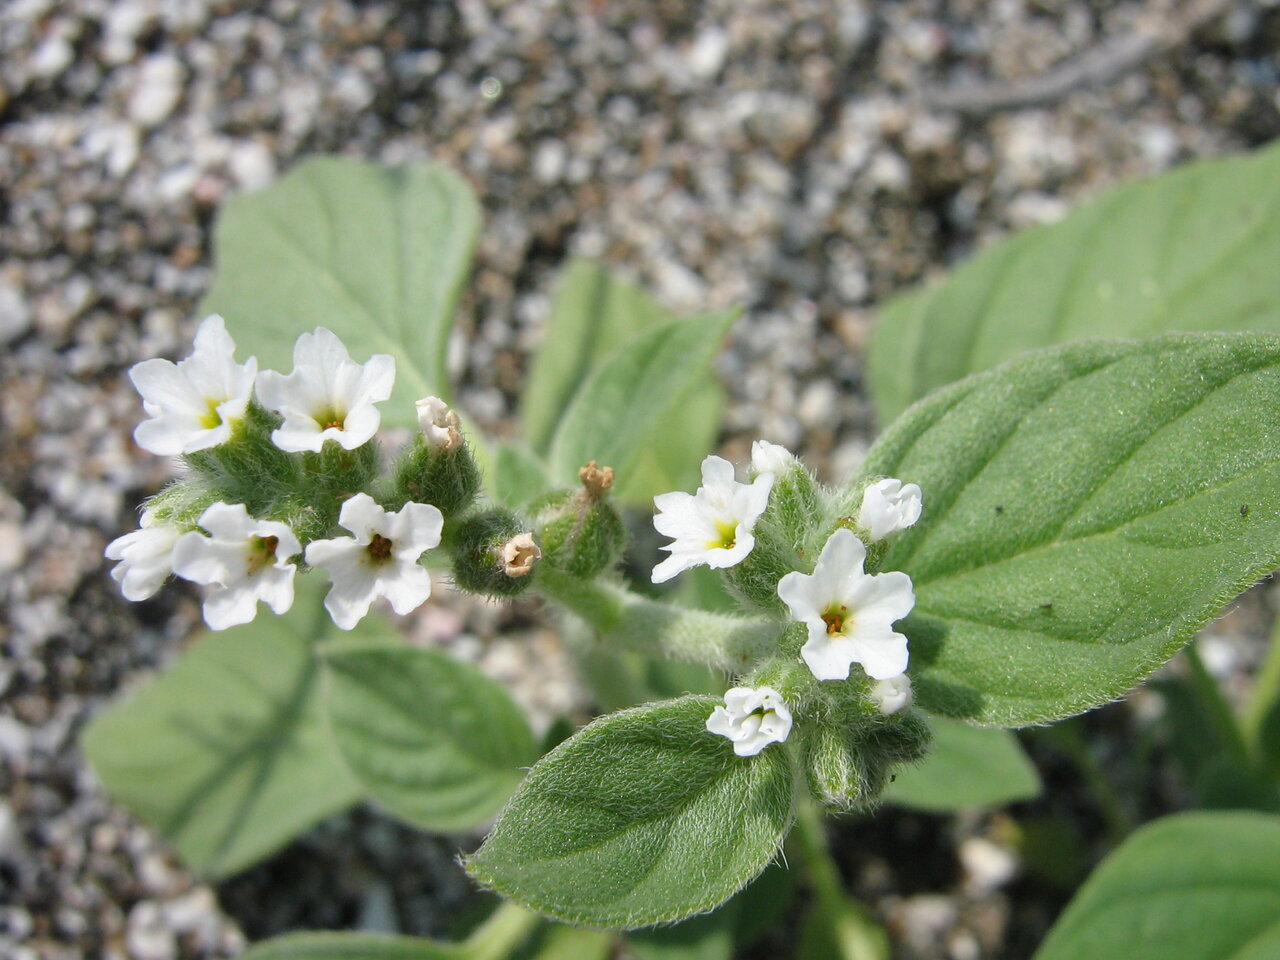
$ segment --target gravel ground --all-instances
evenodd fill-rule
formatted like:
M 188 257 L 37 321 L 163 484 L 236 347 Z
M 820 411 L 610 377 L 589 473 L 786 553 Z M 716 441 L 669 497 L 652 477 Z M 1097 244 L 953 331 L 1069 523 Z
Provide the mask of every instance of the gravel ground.
M 860 360 L 874 303 L 1012 229 L 1055 218 L 1108 183 L 1153 173 L 1190 158 L 1240 151 L 1279 135 L 1280 12 L 1270 3 L 1233 3 L 1171 49 L 1098 88 L 1075 90 L 1039 107 L 975 115 L 929 109 L 927 91 L 990 78 L 1022 84 L 1175 4 L 1069 0 L 910 0 L 888 3 L 781 0 L 438 3 L 158 0 L 9 0 L 0 6 L 0 418 L 0 645 L 0 953 L 17 959 L 102 957 L 156 960 L 234 955 L 247 940 L 297 926 L 379 925 L 391 906 L 408 932 L 436 933 L 466 899 L 466 884 L 449 861 L 457 842 L 418 836 L 364 810 L 325 823 L 272 861 L 214 890 L 182 869 L 155 835 L 106 802 L 75 746 L 83 722 L 123 689 L 150 676 L 177 652 L 199 618 L 194 594 L 172 587 L 147 604 L 125 605 L 106 576 L 101 548 L 134 523 L 134 505 L 166 479 L 167 464 L 131 446 L 140 407 L 123 373 L 142 358 L 185 354 L 210 275 L 210 222 L 227 195 L 264 186 L 306 154 L 335 151 L 391 162 L 437 159 L 466 175 L 483 201 L 487 218 L 467 305 L 470 338 L 458 366 L 463 407 L 490 429 L 508 424 L 528 354 L 546 317 L 549 278 L 568 254 L 598 255 L 644 281 L 673 307 L 746 306 L 720 367 L 732 395 L 725 450 L 740 457 L 756 435 L 802 450 L 829 479 L 856 465 L 872 434 Z M 855 884 L 900 935 L 905 958 L 1022 957 L 1052 913 L 1015 909 L 1006 817 L 926 818 L 889 814 L 851 868 Z M 581 695 L 560 678 L 553 638 L 492 609 L 445 600 L 430 614 L 460 650 L 500 677 L 541 676 L 518 691 L 539 717 L 581 705 Z M 946 859 L 936 870 L 900 871 L 893 844 Z

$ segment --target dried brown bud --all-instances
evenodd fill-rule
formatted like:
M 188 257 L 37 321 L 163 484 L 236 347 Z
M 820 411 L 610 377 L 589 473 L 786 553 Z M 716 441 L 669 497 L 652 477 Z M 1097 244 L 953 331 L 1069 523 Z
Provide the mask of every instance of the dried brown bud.
M 579 470 L 579 478 L 583 486 L 586 497 L 590 500 L 599 500 L 614 483 L 614 472 L 612 467 L 606 466 L 602 467 L 593 459 Z
M 535 542 L 531 533 L 518 533 L 501 547 L 501 557 L 503 565 L 503 572 L 509 577 L 522 577 L 532 572 L 535 564 L 541 557 L 541 551 Z

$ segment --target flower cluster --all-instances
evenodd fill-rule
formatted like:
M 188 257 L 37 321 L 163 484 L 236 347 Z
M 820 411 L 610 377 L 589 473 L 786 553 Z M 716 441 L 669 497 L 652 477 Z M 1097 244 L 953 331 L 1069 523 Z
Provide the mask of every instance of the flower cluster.
M 126 599 L 143 600 L 155 594 L 171 573 L 210 588 L 203 605 L 205 621 L 215 630 L 253 621 L 260 601 L 281 614 L 294 603 L 294 576 L 304 564 L 323 569 L 332 581 L 325 604 L 335 623 L 344 630 L 352 629 L 382 595 L 397 613 L 407 613 L 428 599 L 432 581 L 420 558 L 440 543 L 445 515 L 431 503 L 413 501 L 413 491 L 391 495 L 399 509 L 390 509 L 359 488 L 372 485 L 376 454 L 365 456 L 382 422 L 377 404 L 390 398 L 395 380 L 395 359 L 379 353 L 358 364 L 338 337 L 322 326 L 297 338 L 290 374 L 258 369 L 256 358 L 236 363 L 234 342 L 216 314 L 201 323 L 191 356 L 177 363 L 157 358 L 137 364 L 129 373 L 149 416 L 134 431 L 138 445 L 156 454 L 183 457 L 191 473 L 155 498 L 142 515 L 139 529 L 114 540 L 105 550 Z M 438 460 L 447 453 L 456 467 L 447 479 L 455 503 L 475 497 L 474 465 L 456 455 L 462 444 L 457 415 L 436 397 L 418 401 L 424 431 L 401 473 L 402 486 L 414 486 L 413 469 L 420 474 L 431 457 L 434 476 L 443 473 Z M 333 491 L 334 476 L 348 489 Z
M 922 493 L 918 485 L 887 477 L 864 486 L 856 517 L 842 517 L 826 538 L 809 573 L 796 568 L 768 582 L 790 618 L 804 625 L 807 638 L 797 653 L 816 681 L 848 681 L 856 663 L 869 681 L 865 696 L 884 717 L 905 709 L 911 703 L 907 638 L 892 627 L 911 612 L 915 600 L 910 576 L 900 571 L 868 573 L 868 547 L 914 524 L 922 513 Z M 792 477 L 808 477 L 799 461 L 780 445 L 759 441 L 753 445 L 751 483 L 737 482 L 732 464 L 713 455 L 702 463 L 702 484 L 693 495 L 676 491 L 656 497 L 655 529 L 673 541 L 663 548 L 672 555 L 654 567 L 652 579 L 657 584 L 699 564 L 725 570 L 745 560 L 756 546 L 758 524 L 772 507 L 770 491 L 786 489 Z M 792 714 L 776 688 L 763 686 L 731 689 L 706 723 L 708 730 L 731 739 L 739 756 L 755 755 L 771 743 L 784 741 L 791 730 Z

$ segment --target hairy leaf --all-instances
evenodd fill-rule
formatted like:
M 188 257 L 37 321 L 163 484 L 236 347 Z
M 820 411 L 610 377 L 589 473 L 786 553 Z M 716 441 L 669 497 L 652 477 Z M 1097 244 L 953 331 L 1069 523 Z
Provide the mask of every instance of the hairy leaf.
M 883 422 L 889 422 L 915 400 L 937 388 L 1032 349 L 1093 337 L 1139 337 L 1179 331 L 1280 331 L 1280 173 L 1280 147 L 1272 146 L 1253 154 L 1196 163 L 1148 181 L 1121 186 L 1086 204 L 1058 224 L 1032 229 L 990 247 L 939 284 L 898 297 L 884 308 L 870 344 L 869 377 L 873 397 Z
M 521 423 L 523 435 L 534 450 L 547 453 L 562 415 L 586 380 L 613 350 L 632 335 L 671 320 L 672 316 L 639 286 L 610 275 L 598 262 L 577 258 L 566 265 L 554 288 L 547 328 L 532 361 L 528 382 L 521 400 Z
M 782 749 L 767 749 L 755 757 L 736 757 L 729 742 L 706 731 L 705 722 L 718 700 L 693 696 L 628 710 L 600 718 L 540 760 L 508 804 L 489 838 L 466 866 L 479 881 L 522 904 L 561 920 L 587 926 L 631 928 L 680 920 L 719 905 L 756 876 L 774 856 L 790 822 L 793 787 L 787 756 Z
M 313 648 L 318 642 L 337 633 L 321 604 L 322 588 L 313 578 L 300 578 L 295 605 L 287 615 L 277 618 L 264 613 L 251 624 L 204 636 L 170 671 L 100 715 L 84 734 L 84 750 L 110 796 L 156 827 L 193 869 L 213 877 L 227 876 L 261 859 L 322 818 L 355 802 L 361 790 L 333 749 L 320 708 L 318 663 Z M 393 635 L 384 623 L 367 618 L 359 627 L 362 637 L 388 639 Z
M 919 701 L 927 710 L 988 725 L 1019 726 L 1070 716 L 1117 697 L 1164 662 L 1228 601 L 1280 563 L 1280 338 L 1258 335 L 1173 335 L 1144 342 L 1092 342 L 1039 351 L 940 391 L 908 411 L 871 450 L 865 472 L 916 481 L 924 489 L 924 513 L 916 526 L 896 536 L 885 557 L 884 568 L 904 570 L 913 577 L 918 604 L 903 627 L 910 640 Z
M 919 765 L 900 768 L 885 795 L 885 801 L 921 810 L 942 812 L 971 807 L 994 806 L 1036 797 L 1041 791 L 1039 776 L 1013 734 L 1004 730 L 978 728 L 965 723 L 932 717 L 934 736 L 933 749 Z
M 469 188 L 458 176 L 440 166 L 385 167 L 348 158 L 327 157 L 305 160 L 272 188 L 232 198 L 222 209 L 214 235 L 216 276 L 202 309 L 223 315 L 243 354 L 256 354 L 263 366 L 290 371 L 293 344 L 299 334 L 322 324 L 342 338 L 358 363 L 374 353 L 388 353 L 396 359 L 396 386 L 390 402 L 381 406 L 385 424 L 412 425 L 415 421 L 414 401 L 429 394 L 447 395 L 446 358 L 448 341 L 479 226 L 479 208 Z
M 1280 955 L 1280 817 L 1253 813 L 1188 813 L 1157 821 L 1134 834 L 1102 863 L 1074 898 L 1035 955 L 1033 960 L 1270 960 Z
M 371 797 L 399 816 L 428 829 L 447 831 L 475 826 L 495 814 L 539 753 L 524 716 L 501 686 L 472 667 L 436 651 L 412 648 L 342 648 L 330 650 L 325 657 L 329 668 L 328 712 L 336 745 Z
M 614 468 L 619 479 L 617 495 L 636 501 L 675 487 L 667 485 L 684 478 L 684 471 L 695 472 L 719 417 L 719 395 L 706 386 L 711 377 L 710 364 L 735 313 L 727 312 L 668 322 L 636 334 L 617 347 L 589 376 L 564 414 L 552 444 L 550 456 L 552 482 L 562 485 L 576 484 L 578 469 L 591 459 Z M 628 480 L 633 475 L 646 477 L 642 484 Z M 667 445 L 667 451 L 655 453 L 654 446 Z M 696 451 L 692 439 L 701 441 Z

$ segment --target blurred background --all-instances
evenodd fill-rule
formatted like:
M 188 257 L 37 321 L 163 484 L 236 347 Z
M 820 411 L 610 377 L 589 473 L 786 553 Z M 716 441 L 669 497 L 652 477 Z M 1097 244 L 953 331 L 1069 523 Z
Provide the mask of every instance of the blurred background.
M 870 0 L 379 2 L 148 0 L 1 0 L 0 14 L 0 646 L 0 955 L 20 960 L 104 957 L 143 960 L 234 956 L 247 941 L 298 927 L 363 927 L 439 936 L 472 895 L 452 857 L 475 839 L 423 837 L 365 809 L 330 820 L 263 865 L 212 887 L 184 870 L 156 834 L 107 802 L 75 745 L 80 728 L 99 708 L 170 661 L 200 620 L 190 585 L 172 586 L 147 603 L 126 605 L 107 576 L 102 547 L 136 523 L 135 505 L 167 479 L 169 466 L 131 444 L 141 407 L 124 374 L 139 359 L 186 355 L 211 271 L 210 230 L 225 197 L 266 186 L 310 153 L 343 153 L 395 164 L 432 159 L 462 173 L 482 200 L 486 222 L 452 357 L 460 406 L 491 432 L 508 431 L 529 351 L 539 338 L 554 272 L 571 254 L 599 257 L 679 309 L 744 306 L 718 367 L 731 395 L 723 452 L 741 458 L 757 436 L 802 452 L 825 480 L 841 480 L 859 461 L 876 430 L 861 381 L 862 352 L 877 303 L 1014 229 L 1054 220 L 1099 189 L 1195 158 L 1242 151 L 1280 135 L 1280 9 L 1275 2 Z M 1090 776 L 1124 780 L 1125 752 L 1159 702 L 1146 694 L 1028 744 L 1049 785 L 1045 798 L 1008 811 L 932 817 L 889 811 L 836 833 L 847 882 L 886 921 L 906 958 L 1016 958 L 1028 955 L 1117 823 L 1179 805 L 1180 782 L 1144 784 L 1128 809 L 1106 809 Z M 507 682 L 537 722 L 589 707 L 553 635 L 523 608 L 503 610 L 441 595 L 412 627 Z M 1259 590 L 1216 628 L 1205 656 L 1226 678 L 1245 669 L 1278 595 Z

